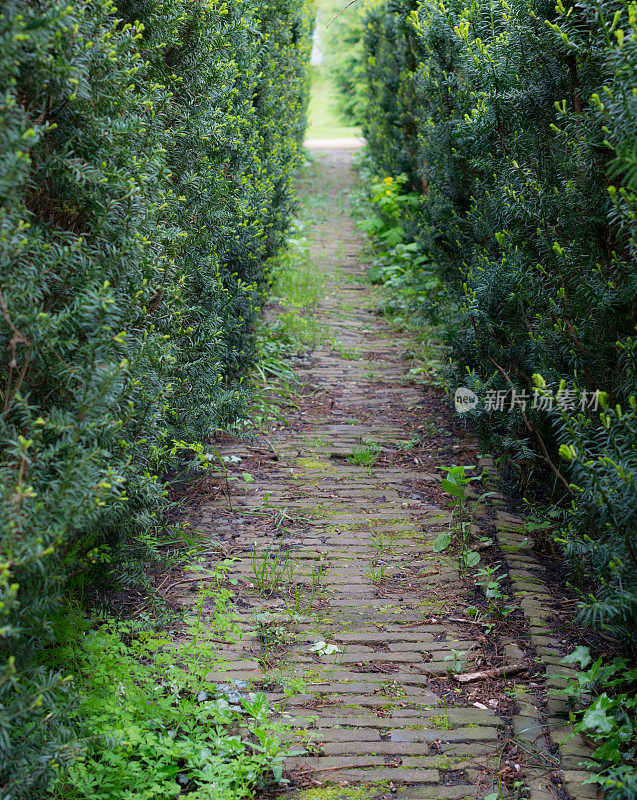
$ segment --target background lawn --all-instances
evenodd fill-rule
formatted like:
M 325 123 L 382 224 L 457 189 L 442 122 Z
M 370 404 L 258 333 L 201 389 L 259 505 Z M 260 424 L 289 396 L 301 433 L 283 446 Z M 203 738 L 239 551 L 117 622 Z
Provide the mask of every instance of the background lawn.
M 310 71 L 311 79 L 311 93 L 309 105 L 307 139 L 357 137 L 362 135 L 361 128 L 344 125 L 339 118 L 335 103 L 336 90 L 329 78 L 328 71 L 328 62 L 329 54 L 324 47 L 326 26 L 334 16 L 334 4 L 330 0 L 317 2 L 318 13 L 317 25 L 319 38 L 323 43 L 323 62 L 312 66 Z

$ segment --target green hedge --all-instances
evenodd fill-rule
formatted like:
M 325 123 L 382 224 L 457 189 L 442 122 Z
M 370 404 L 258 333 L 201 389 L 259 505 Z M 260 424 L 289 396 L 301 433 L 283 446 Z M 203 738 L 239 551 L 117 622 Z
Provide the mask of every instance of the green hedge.
M 264 288 L 263 264 L 279 247 L 293 208 L 292 181 L 305 124 L 310 20 L 301 0 L 273 0 L 264 3 L 169 0 L 122 1 L 117 7 L 108 0 L 38 0 L 29 4 L 8 0 L 0 11 L 0 445 L 0 523 L 2 534 L 0 597 L 3 677 L 0 681 L 0 782 L 3 798 L 25 797 L 39 790 L 52 762 L 73 756 L 73 731 L 67 729 L 66 706 L 73 694 L 63 675 L 45 668 L 45 650 L 56 641 L 62 600 L 70 581 L 81 585 L 95 565 L 108 567 L 121 543 L 153 542 L 168 504 L 164 478 L 177 465 L 173 441 L 203 441 L 240 410 L 244 393 L 240 380 L 253 355 L 252 327 Z
M 363 23 L 363 7 L 356 4 L 346 7 L 340 1 L 334 0 L 324 5 L 321 10 L 321 37 L 325 51 L 328 75 L 336 90 L 336 108 L 343 122 L 348 125 L 359 126 L 365 121 L 365 77 Z
M 574 570 L 588 593 L 582 597 L 582 616 L 636 643 L 637 637 L 637 437 L 635 403 L 637 341 L 635 337 L 637 284 L 637 28 L 636 5 L 625 0 L 588 0 L 577 4 L 540 0 L 515 0 L 509 3 L 457 0 L 420 4 L 414 0 L 391 0 L 368 10 L 365 22 L 365 57 L 367 80 L 366 132 L 376 175 L 406 176 L 406 190 L 419 194 L 418 213 L 407 212 L 399 221 L 403 232 L 414 237 L 429 262 L 419 270 L 435 269 L 459 309 L 459 322 L 448 330 L 453 366 L 449 387 L 467 386 L 481 399 L 469 415 L 488 448 L 497 453 L 524 489 L 540 484 L 569 511 L 563 539 Z M 602 390 L 600 413 L 579 406 L 583 390 L 594 405 L 594 391 Z M 488 392 L 507 393 L 503 411 L 491 409 Z M 527 399 L 526 408 L 510 407 L 512 389 Z M 554 394 L 553 410 L 538 407 L 546 390 Z M 411 311 L 431 300 L 423 289 Z

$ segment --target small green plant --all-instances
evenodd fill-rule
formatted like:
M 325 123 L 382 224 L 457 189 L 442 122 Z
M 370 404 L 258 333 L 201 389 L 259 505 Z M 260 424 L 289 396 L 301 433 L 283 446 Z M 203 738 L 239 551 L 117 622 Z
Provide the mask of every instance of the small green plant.
M 290 549 L 283 551 L 282 539 L 276 549 L 268 547 L 260 549 L 255 542 L 252 546 L 250 560 L 256 586 L 261 593 L 269 595 L 281 584 L 285 582 L 292 582 L 298 565 L 298 560 L 292 558 Z
M 461 651 L 454 649 L 452 649 L 450 654 L 445 656 L 444 660 L 451 662 L 449 669 L 450 674 L 459 674 L 466 667 L 467 661 L 467 651 Z
M 315 592 L 318 591 L 325 577 L 327 566 L 327 562 L 321 561 L 317 566 L 313 566 L 310 571 L 310 576 L 312 588 Z
M 290 633 L 281 625 L 277 625 L 267 611 L 256 616 L 256 636 L 261 645 L 262 651 L 262 656 L 261 661 L 268 668 L 274 659 L 273 655 L 273 651 L 279 651 L 287 644 L 290 639 Z
M 420 437 L 414 437 L 405 441 L 397 442 L 396 445 L 399 450 L 411 450 L 419 446 L 421 442 Z
M 444 430 L 439 427 L 432 419 L 428 419 L 424 421 L 423 428 L 427 436 L 432 437 L 436 437 L 445 434 Z
M 319 433 L 314 436 L 310 443 L 310 447 L 313 449 L 323 449 L 329 446 L 329 437 L 324 433 Z
M 357 466 L 373 466 L 378 460 L 380 456 L 381 448 L 379 444 L 372 442 L 365 442 L 354 449 L 347 459 L 350 464 Z
M 257 637 L 262 644 L 267 644 L 268 647 L 280 647 L 289 641 L 289 633 L 283 626 L 274 624 L 271 615 L 266 612 L 257 616 Z
M 344 345 L 338 340 L 333 337 L 329 337 L 330 344 L 330 348 L 332 352 L 336 352 L 339 356 L 341 358 L 345 360 L 356 360 L 360 357 L 355 351 L 346 349 Z
M 484 800 L 527 800 L 530 793 L 529 789 L 523 781 L 515 781 L 509 786 L 505 787 L 502 780 L 498 777 L 498 790 L 485 796 Z
M 506 617 L 515 611 L 515 606 L 509 605 L 505 602 L 507 598 L 502 590 L 502 586 L 505 576 L 499 572 L 500 564 L 494 565 L 486 565 L 478 569 L 476 573 L 476 582 L 484 590 L 486 598 L 488 602 L 488 611 L 491 615 L 499 618 Z
M 472 617 L 476 622 L 480 622 L 484 628 L 485 635 L 489 636 L 495 631 L 495 623 L 492 621 L 485 621 L 486 614 L 481 611 L 477 606 L 470 606 L 465 609 L 466 616 Z
M 377 550 L 379 556 L 382 555 L 386 545 L 384 537 L 382 533 L 378 533 L 370 537 L 370 545 Z
M 308 593 L 301 584 L 296 584 L 291 587 L 290 594 L 287 593 L 283 595 L 283 600 L 288 614 L 292 620 L 299 616 L 304 616 L 310 614 L 314 604 L 316 589 L 315 581 L 313 580 Z
M 451 506 L 452 510 L 448 532 L 442 533 L 435 539 L 432 546 L 435 553 L 440 553 L 445 551 L 455 544 L 457 568 L 460 578 L 466 578 L 469 570 L 477 566 L 480 561 L 480 555 L 477 551 L 470 548 L 471 528 L 473 520 L 480 504 L 493 493 L 489 492 L 483 493 L 475 502 L 472 510 L 468 510 L 467 495 L 467 488 L 472 481 L 482 480 L 482 476 L 471 476 L 468 472 L 476 468 L 469 466 L 453 466 L 447 469 L 447 476 L 442 479 L 442 489 L 451 495 Z
M 397 533 L 394 531 L 390 531 L 387 535 L 382 532 L 379 532 L 370 536 L 370 545 L 376 550 L 379 557 L 386 553 L 389 555 L 393 554 L 397 539 Z
M 399 699 L 407 696 L 407 691 L 404 686 L 396 681 L 391 681 L 389 680 L 380 682 L 378 692 L 389 698 Z
M 443 696 L 443 706 L 442 713 L 431 717 L 428 721 L 431 726 L 437 728 L 445 730 L 450 730 L 452 726 L 448 710 L 447 700 Z
M 373 560 L 370 564 L 365 573 L 373 582 L 378 583 L 384 580 L 387 576 L 387 563 L 379 560 Z
M 421 201 L 420 196 L 415 193 L 404 193 L 403 188 L 408 181 L 407 175 L 402 174 L 394 178 L 389 176 L 383 179 L 379 179 L 372 183 L 370 189 L 370 200 L 377 208 L 379 214 L 367 218 L 359 222 L 359 227 L 380 240 L 388 247 L 393 247 L 404 242 L 406 237 L 406 233 L 401 223 L 404 208 L 419 208 Z M 372 282 L 376 279 L 372 273 Z

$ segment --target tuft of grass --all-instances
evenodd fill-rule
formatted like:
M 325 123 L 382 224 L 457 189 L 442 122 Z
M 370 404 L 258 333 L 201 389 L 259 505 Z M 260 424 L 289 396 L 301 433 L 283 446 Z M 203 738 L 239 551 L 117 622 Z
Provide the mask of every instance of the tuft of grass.
M 288 239 L 288 248 L 268 262 L 268 273 L 271 286 L 270 293 L 271 301 L 279 304 L 283 309 L 272 323 L 268 325 L 268 335 L 282 344 L 298 349 L 315 346 L 319 340 L 327 338 L 326 326 L 318 322 L 313 313 L 317 306 L 325 290 L 324 277 L 312 266 L 307 238 L 303 234 L 306 224 L 297 219 L 294 224 L 295 235 Z
M 380 445 L 374 442 L 367 442 L 354 449 L 347 459 L 350 464 L 357 466 L 373 466 L 378 460 L 381 450 Z

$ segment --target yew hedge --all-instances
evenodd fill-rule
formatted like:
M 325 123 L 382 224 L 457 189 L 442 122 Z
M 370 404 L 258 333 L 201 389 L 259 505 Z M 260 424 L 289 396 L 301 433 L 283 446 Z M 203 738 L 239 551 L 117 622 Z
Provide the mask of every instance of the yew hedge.
M 122 543 L 152 542 L 168 503 L 164 476 L 178 465 L 173 442 L 202 442 L 240 409 L 244 392 L 240 379 L 253 355 L 253 322 L 264 291 L 263 262 L 279 248 L 293 208 L 292 181 L 303 136 L 311 21 L 301 0 L 267 0 L 263 3 L 174 0 L 102 0 L 6 0 L 0 8 L 0 526 L 2 545 L 0 570 L 0 624 L 2 659 L 0 686 L 0 784 L 4 799 L 41 794 L 52 764 L 74 757 L 77 746 L 66 717 L 74 690 L 64 674 L 47 666 L 46 653 L 58 638 L 66 589 L 84 582 L 93 568 L 109 569 Z
M 366 90 L 365 130 L 376 176 L 405 176 L 405 189 L 420 196 L 415 214 L 406 202 L 399 232 L 413 235 L 427 261 L 414 272 L 436 272 L 460 312 L 448 335 L 453 365 L 450 387 L 467 386 L 480 398 L 476 408 L 467 412 L 486 444 L 516 476 L 523 489 L 541 482 L 568 511 L 563 543 L 582 590 L 581 617 L 621 636 L 633 647 L 637 638 L 637 431 L 636 412 L 637 338 L 637 5 L 632 0 L 585 0 L 577 3 L 549 0 L 389 0 L 369 4 L 364 19 Z M 410 290 L 418 295 L 412 311 L 432 301 L 416 276 Z M 499 392 L 508 399 L 501 410 L 486 400 Z M 552 409 L 540 401 L 546 391 L 553 393 Z M 510 406 L 511 390 L 527 401 Z

